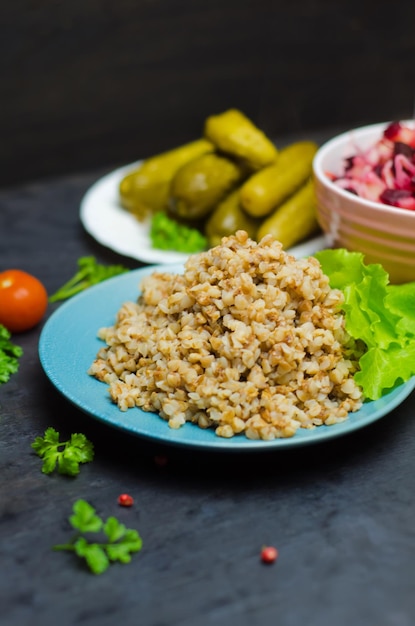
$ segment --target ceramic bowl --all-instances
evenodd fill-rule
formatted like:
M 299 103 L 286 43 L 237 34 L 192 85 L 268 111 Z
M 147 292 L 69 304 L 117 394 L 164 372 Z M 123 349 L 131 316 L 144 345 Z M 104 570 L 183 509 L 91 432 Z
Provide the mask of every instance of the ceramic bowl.
M 380 263 L 389 272 L 391 284 L 415 281 L 415 211 L 397 208 L 378 202 L 369 201 L 336 186 L 326 173 L 338 175 L 344 170 L 344 159 L 355 154 L 358 148 L 365 149 L 375 144 L 390 122 L 385 122 L 359 128 L 344 133 L 323 144 L 316 154 L 313 165 L 317 203 L 317 213 L 319 222 L 331 247 L 343 247 L 351 251 L 363 252 L 366 263 Z M 415 121 L 403 121 L 402 123 L 413 128 Z

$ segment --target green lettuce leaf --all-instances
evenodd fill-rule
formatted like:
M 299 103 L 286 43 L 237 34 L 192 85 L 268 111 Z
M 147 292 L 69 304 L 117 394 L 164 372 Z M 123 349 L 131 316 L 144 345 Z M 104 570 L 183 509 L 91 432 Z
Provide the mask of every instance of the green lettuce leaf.
M 399 384 L 405 382 L 415 375 L 415 282 L 401 285 L 390 285 L 388 274 L 380 264 L 365 264 L 363 254 L 342 249 L 320 251 L 315 254 L 329 280 L 332 288 L 340 289 L 344 294 L 345 300 L 342 308 L 344 312 L 346 330 L 354 339 L 363 341 L 367 349 L 359 361 L 360 370 L 355 374 L 355 380 L 361 387 L 366 398 L 376 400 Z
M 386 303 L 389 309 L 395 313 L 399 318 L 398 324 L 400 333 L 410 336 L 415 336 L 415 282 L 411 282 L 400 285 L 390 285 L 386 299 Z

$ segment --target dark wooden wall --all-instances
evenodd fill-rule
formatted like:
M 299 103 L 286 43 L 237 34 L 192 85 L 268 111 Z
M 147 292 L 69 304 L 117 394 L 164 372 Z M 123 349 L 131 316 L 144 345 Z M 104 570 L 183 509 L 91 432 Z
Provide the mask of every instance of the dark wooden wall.
M 413 116 L 415 89 L 415 1 L 401 0 L 386 4 L 360 0 L 74 0 L 15 0 L 0 5 L 1 38 L 0 129 L 1 142 L 0 185 L 90 168 L 122 164 L 174 146 L 201 134 L 205 116 L 232 106 L 242 109 L 271 136 L 336 126 L 342 127 Z

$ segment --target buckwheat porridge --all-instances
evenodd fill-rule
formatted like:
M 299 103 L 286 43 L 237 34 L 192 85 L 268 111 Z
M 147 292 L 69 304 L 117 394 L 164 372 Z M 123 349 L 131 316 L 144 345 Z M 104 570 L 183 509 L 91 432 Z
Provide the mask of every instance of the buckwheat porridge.
M 338 290 L 331 289 L 318 261 L 312 257 L 298 260 L 284 251 L 280 243 L 268 235 L 256 244 L 244 231 L 238 231 L 235 236 L 224 238 L 219 246 L 188 258 L 182 275 L 156 271 L 142 280 L 138 301 L 124 303 L 119 310 L 114 326 L 100 329 L 98 335 L 106 344 L 99 352 L 87 373 L 108 384 L 112 401 L 123 411 L 136 406 L 144 410 L 157 412 L 174 429 L 189 421 L 203 428 L 214 428 L 217 436 L 230 437 L 243 432 L 247 438 L 268 440 L 293 436 L 298 428 L 313 428 L 322 424 L 331 425 L 347 419 L 348 413 L 358 410 L 362 403 L 362 392 L 352 379 L 358 365 L 353 359 L 353 345 L 344 328 L 344 318 L 339 309 L 344 295 Z

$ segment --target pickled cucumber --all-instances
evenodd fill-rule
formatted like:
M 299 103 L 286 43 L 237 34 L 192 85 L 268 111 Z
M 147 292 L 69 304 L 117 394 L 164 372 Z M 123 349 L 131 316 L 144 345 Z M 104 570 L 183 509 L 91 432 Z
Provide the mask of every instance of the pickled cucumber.
M 173 216 L 189 220 L 201 219 L 210 213 L 222 198 L 241 181 L 245 174 L 244 168 L 226 157 L 213 153 L 207 153 L 189 162 L 181 167 L 173 178 L 170 190 L 169 211 Z
M 171 150 L 149 158 L 143 162 L 141 166 L 127 174 L 121 181 L 119 185 L 119 197 L 121 205 L 140 219 L 145 219 L 149 214 L 166 209 L 167 205 L 171 181 L 174 175 L 181 166 L 200 155 L 214 150 L 214 145 L 204 137 Z
M 312 173 L 312 162 L 318 147 L 313 141 L 301 141 L 289 145 L 281 150 L 275 163 L 252 175 L 243 185 L 241 191 L 241 202 L 246 212 L 255 217 L 264 217 L 268 215 L 293 193 L 305 183 Z
M 267 234 L 271 234 L 282 243 L 284 248 L 288 248 L 300 242 L 316 233 L 319 229 L 316 213 L 316 201 L 313 181 L 311 178 L 284 203 L 277 208 L 273 214 L 264 221 L 258 229 L 257 238 L 259 240 Z
M 206 119 L 204 133 L 205 137 L 212 142 L 216 146 L 218 150 L 242 160 L 253 170 L 257 170 L 268 165 L 276 160 L 279 151 L 266 135 L 259 129 L 242 113 L 235 109 L 231 109 L 220 114 L 211 116 Z
M 208 239 L 209 245 L 213 247 L 220 244 L 222 237 L 233 235 L 238 230 L 245 230 L 252 239 L 255 239 L 257 230 L 259 225 L 259 221 L 246 214 L 241 208 L 239 196 L 240 189 L 238 188 L 233 191 L 220 202 L 208 219 L 205 226 L 205 233 Z

